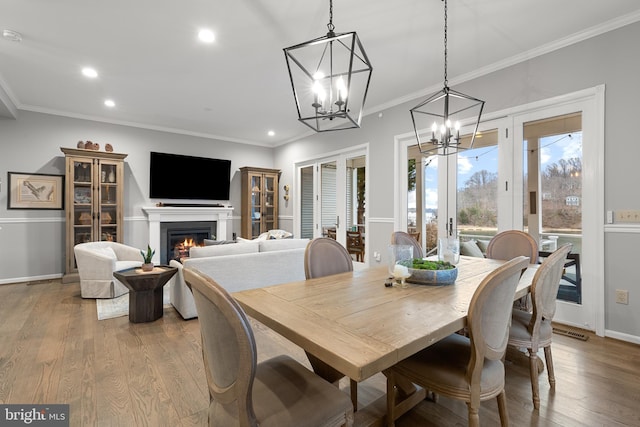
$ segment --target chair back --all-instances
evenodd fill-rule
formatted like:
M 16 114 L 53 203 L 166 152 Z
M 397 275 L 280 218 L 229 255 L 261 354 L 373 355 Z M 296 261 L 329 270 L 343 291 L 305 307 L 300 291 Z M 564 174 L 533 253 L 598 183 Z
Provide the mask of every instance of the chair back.
M 523 272 L 529 266 L 529 258 L 520 256 L 509 261 L 492 272 L 483 280 L 476 290 L 469 305 L 467 320 L 469 334 L 472 350 L 467 372 L 471 384 L 478 384 L 485 358 L 492 360 L 502 359 L 505 352 L 509 336 L 509 330 L 514 297 L 517 286 Z
M 360 231 L 346 231 L 347 241 L 347 251 L 351 254 L 356 254 L 356 261 L 364 261 L 364 242 Z
M 307 245 L 304 256 L 304 263 L 305 275 L 307 279 L 321 277 L 346 272 L 353 271 L 353 260 L 347 250 L 339 243 L 335 240 L 330 238 L 317 238 L 310 241 Z
M 537 263 L 538 257 L 538 245 L 534 238 L 529 234 L 519 230 L 508 230 L 497 234 L 489 242 L 486 253 L 487 258 L 503 260 L 509 260 L 517 256 L 524 256 L 529 257 L 531 265 Z
M 327 237 L 332 239 L 335 240 L 337 239 L 337 232 L 336 228 L 328 228 L 327 231 Z
M 198 313 L 202 340 L 202 349 L 211 405 L 219 405 L 218 410 L 227 412 L 241 426 L 257 426 L 251 393 L 256 372 L 257 360 L 255 339 L 249 323 L 243 310 L 227 291 L 210 278 L 199 271 L 191 268 L 183 268 L 185 280 L 191 287 Z
M 408 245 L 413 247 L 413 254 L 414 258 L 423 258 L 424 256 L 423 250 L 419 242 L 413 237 L 409 234 L 405 232 L 401 231 L 394 231 L 391 236 L 391 244 L 400 245 Z
M 555 313 L 557 295 L 566 259 L 572 247 L 571 243 L 567 243 L 549 255 L 542 263 L 534 276 L 531 290 L 533 305 L 533 312 L 530 327 L 535 328 L 537 324 L 543 320 L 551 321 Z

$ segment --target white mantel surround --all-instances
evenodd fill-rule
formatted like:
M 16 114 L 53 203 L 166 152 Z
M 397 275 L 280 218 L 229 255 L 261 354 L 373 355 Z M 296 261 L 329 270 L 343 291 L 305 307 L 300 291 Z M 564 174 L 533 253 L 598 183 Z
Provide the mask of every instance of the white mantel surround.
M 160 263 L 160 246 L 161 242 L 160 233 L 160 224 L 168 222 L 216 221 L 216 240 L 225 240 L 227 235 L 227 220 L 231 218 L 233 207 L 181 207 L 167 206 L 155 207 L 143 207 L 142 210 L 147 214 L 149 225 L 149 246 L 157 251 L 153 258 L 153 263 Z

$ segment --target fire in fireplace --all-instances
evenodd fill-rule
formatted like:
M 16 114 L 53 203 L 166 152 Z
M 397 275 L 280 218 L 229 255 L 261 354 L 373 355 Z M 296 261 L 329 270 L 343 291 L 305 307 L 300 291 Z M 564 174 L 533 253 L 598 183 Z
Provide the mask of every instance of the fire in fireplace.
M 162 264 L 166 264 L 171 260 L 180 260 L 185 257 L 188 257 L 190 248 L 194 246 L 204 246 L 204 239 L 215 239 L 216 221 L 210 222 L 195 222 L 173 223 L 161 223 L 161 251 L 160 255 Z
M 189 251 L 191 247 L 198 246 L 203 246 L 205 242 L 198 242 L 191 237 L 186 237 L 183 241 L 179 242 L 173 246 L 173 254 L 171 259 L 179 260 L 185 257 L 189 257 Z

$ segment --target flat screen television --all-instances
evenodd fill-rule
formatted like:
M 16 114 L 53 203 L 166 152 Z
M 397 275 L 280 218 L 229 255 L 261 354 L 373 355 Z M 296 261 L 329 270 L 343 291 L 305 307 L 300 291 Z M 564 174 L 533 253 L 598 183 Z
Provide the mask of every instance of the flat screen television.
M 229 200 L 231 160 L 226 160 L 156 152 L 150 152 L 150 188 L 149 197 L 153 199 L 179 199 L 202 200 L 215 200 L 224 201 Z

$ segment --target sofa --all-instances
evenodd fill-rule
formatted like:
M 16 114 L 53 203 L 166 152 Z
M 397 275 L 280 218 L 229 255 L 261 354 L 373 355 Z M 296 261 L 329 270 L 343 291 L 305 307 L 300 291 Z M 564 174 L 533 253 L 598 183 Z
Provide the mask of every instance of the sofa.
M 194 268 L 212 278 L 230 293 L 250 289 L 301 280 L 305 280 L 304 263 L 304 254 L 309 239 L 274 239 L 272 240 L 246 241 L 229 244 L 220 244 L 191 248 L 188 258 L 181 263 L 174 260 L 170 261 L 170 265 L 178 268 L 177 273 L 172 280 L 170 291 L 170 302 L 184 319 L 188 319 L 198 317 L 192 293 L 184 281 L 183 269 Z
M 82 298 L 114 298 L 129 292 L 128 288 L 113 276 L 112 272 L 141 266 L 143 260 L 139 249 L 115 242 L 103 241 L 99 242 L 88 242 L 75 245 L 74 250 L 80 280 L 81 294 Z

